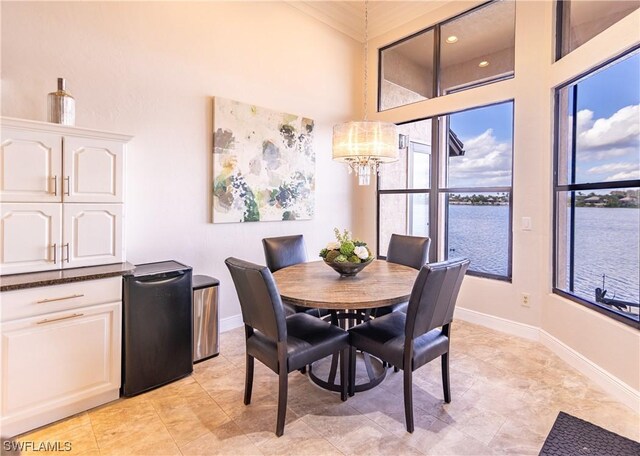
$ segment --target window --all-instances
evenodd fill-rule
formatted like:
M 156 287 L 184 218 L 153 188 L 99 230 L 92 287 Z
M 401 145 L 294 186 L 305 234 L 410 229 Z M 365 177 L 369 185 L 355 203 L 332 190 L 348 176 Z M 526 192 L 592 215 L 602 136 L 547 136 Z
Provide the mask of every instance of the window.
M 446 258 L 466 257 L 471 260 L 469 271 L 485 276 L 499 278 L 511 278 L 511 212 L 513 121 L 513 103 L 509 102 L 453 114 L 445 117 L 443 122 L 448 132 L 446 139 L 448 144 L 446 158 L 443 162 L 445 173 L 443 185 L 440 190 L 444 195 L 444 205 L 446 209 Z
M 400 134 L 407 138 L 407 147 L 401 151 L 400 159 L 396 162 L 385 165 L 378 181 L 378 188 L 380 192 L 378 197 L 379 207 L 378 213 L 385 215 L 379 218 L 378 249 L 379 255 L 385 256 L 391 234 L 396 233 L 420 236 L 429 236 L 430 223 L 429 205 L 431 190 L 430 186 L 432 161 L 431 152 L 432 122 L 428 119 L 402 125 L 398 127 Z
M 510 1 L 494 2 L 442 24 L 440 31 L 440 82 L 441 94 L 445 94 L 513 76 L 514 72 L 515 22 L 515 1 Z
M 629 1 L 592 1 L 558 0 L 557 5 L 557 15 L 556 58 L 560 59 L 637 9 L 640 5 L 637 0 Z
M 490 2 L 440 24 L 392 44 L 380 50 L 380 69 L 378 107 L 379 111 L 401 106 L 510 77 L 514 75 L 515 13 L 515 1 L 502 0 Z
M 640 52 L 636 50 L 556 91 L 555 236 L 554 248 L 555 254 L 554 291 L 598 310 L 619 320 L 638 326 L 639 318 L 640 271 L 639 267 L 640 227 L 639 191 L 640 183 Z
M 388 47 L 380 52 L 380 97 L 379 110 L 384 110 L 431 98 L 433 94 L 433 50 L 434 34 L 433 30 L 427 30 Z
M 431 237 L 432 241 L 431 260 L 465 257 L 472 259 L 469 274 L 508 280 L 511 276 L 511 207 L 512 177 L 513 103 L 508 102 L 440 117 L 412 122 L 399 126 L 400 133 L 407 137 L 407 146 L 398 162 L 384 166 L 378 181 L 378 251 L 380 256 L 385 257 L 391 233 Z M 437 152 L 432 150 L 431 144 L 441 144 Z

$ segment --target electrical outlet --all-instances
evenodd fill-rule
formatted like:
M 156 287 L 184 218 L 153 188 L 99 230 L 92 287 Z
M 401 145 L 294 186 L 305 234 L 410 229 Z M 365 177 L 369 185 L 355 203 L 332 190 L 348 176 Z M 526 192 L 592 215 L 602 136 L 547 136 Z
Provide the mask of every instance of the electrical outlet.
M 530 307 L 531 297 L 532 296 L 528 293 L 522 293 L 521 296 L 521 305 L 524 307 Z

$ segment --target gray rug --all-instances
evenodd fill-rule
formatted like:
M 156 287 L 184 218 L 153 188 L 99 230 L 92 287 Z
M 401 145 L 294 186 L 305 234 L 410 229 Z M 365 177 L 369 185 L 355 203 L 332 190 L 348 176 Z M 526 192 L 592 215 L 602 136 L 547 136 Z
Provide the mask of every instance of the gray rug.
M 584 455 L 595 456 L 640 456 L 640 443 L 634 441 L 602 428 L 591 423 L 562 412 L 560 412 L 539 454 L 541 456 L 580 456 Z

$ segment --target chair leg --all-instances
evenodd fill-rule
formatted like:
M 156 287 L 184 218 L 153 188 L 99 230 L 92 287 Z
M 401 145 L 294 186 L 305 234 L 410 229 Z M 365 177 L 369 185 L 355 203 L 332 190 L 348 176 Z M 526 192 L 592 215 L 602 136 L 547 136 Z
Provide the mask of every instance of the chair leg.
M 355 347 L 350 347 L 349 352 L 349 373 L 348 377 L 349 391 L 349 396 L 354 396 L 355 392 L 355 380 L 356 358 L 356 351 Z
M 350 368 L 349 362 L 350 358 L 350 349 L 346 348 L 341 351 L 340 354 L 341 361 L 340 370 L 341 400 L 343 401 L 347 400 L 348 393 L 347 389 L 349 384 L 349 375 L 348 371 Z
M 254 357 L 247 354 L 246 357 L 246 366 L 245 383 L 244 404 L 249 405 L 251 401 L 254 370 Z
M 279 381 L 278 404 L 277 415 L 276 436 L 280 437 L 283 435 L 285 423 L 286 411 L 288 388 L 288 374 L 285 369 L 281 369 L 279 376 Z
M 442 378 L 444 394 L 444 399 L 447 404 L 451 402 L 450 386 L 449 363 L 449 354 L 448 352 L 441 356 L 442 366 Z
M 409 433 L 413 433 L 414 429 L 413 409 L 412 396 L 412 371 L 409 369 L 404 369 L 404 402 L 405 412 L 406 428 Z

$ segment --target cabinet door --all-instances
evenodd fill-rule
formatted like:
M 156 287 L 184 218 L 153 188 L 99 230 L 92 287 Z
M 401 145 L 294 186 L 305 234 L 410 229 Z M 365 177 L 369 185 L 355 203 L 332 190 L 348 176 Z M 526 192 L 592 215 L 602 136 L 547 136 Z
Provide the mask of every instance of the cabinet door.
M 64 195 L 64 202 L 87 202 L 122 203 L 124 190 L 123 174 L 124 164 L 124 146 L 122 142 L 76 137 L 64 137 L 63 171 L 64 177 L 63 189 Z
M 124 258 L 123 249 L 123 206 L 118 204 L 63 204 L 63 247 L 62 251 L 63 267 L 78 267 L 122 262 Z
M 5 128 L 2 131 L 2 137 L 0 149 L 0 201 L 5 202 L 61 202 L 62 156 L 62 136 L 54 134 Z
M 56 269 L 61 267 L 61 260 L 59 248 L 61 247 L 61 203 L 10 203 L 1 205 L 0 244 L 0 275 Z
M 95 396 L 119 389 L 121 377 L 121 302 L 85 307 L 18 320 L 2 324 L 2 359 L 1 363 L 2 421 L 3 434 L 10 429 L 15 432 L 21 432 L 61 418 L 75 412 L 74 404 L 90 401 Z

